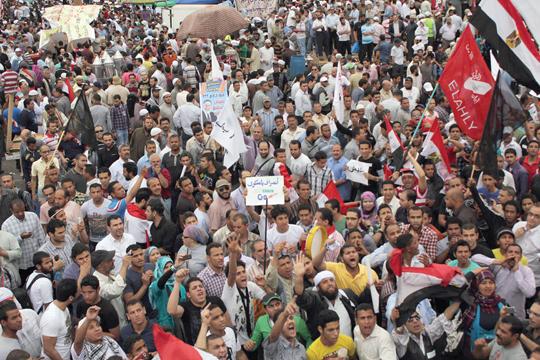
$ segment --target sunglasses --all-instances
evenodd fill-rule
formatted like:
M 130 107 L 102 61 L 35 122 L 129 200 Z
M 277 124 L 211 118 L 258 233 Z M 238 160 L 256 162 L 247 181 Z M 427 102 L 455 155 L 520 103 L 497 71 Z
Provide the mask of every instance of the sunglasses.
M 105 132 L 102 130 L 96 130 L 95 132 L 96 134 Z
M 419 321 L 421 320 L 419 315 L 414 315 L 410 317 L 407 321 L 407 322 L 411 322 L 415 320 Z

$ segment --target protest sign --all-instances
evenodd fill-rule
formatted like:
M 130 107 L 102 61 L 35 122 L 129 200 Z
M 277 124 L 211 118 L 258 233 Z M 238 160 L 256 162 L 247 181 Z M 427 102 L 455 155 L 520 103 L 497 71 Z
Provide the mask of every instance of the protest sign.
M 243 15 L 250 18 L 257 17 L 264 19 L 268 17 L 272 11 L 276 9 L 277 5 L 277 0 L 236 0 L 236 5 L 239 12 Z
M 246 179 L 247 196 L 246 201 L 246 206 L 255 206 L 266 205 L 266 201 L 268 198 L 268 205 L 279 205 L 285 203 L 284 190 L 284 183 L 283 176 L 264 176 L 260 177 L 250 177 Z
M 350 160 L 346 165 L 347 168 L 346 173 L 346 178 L 351 181 L 366 185 L 368 185 L 368 180 L 365 175 L 369 170 L 372 165 L 371 163 L 367 163 L 354 160 Z
M 200 93 L 201 115 L 201 126 L 206 120 L 215 123 L 219 114 L 223 108 L 227 99 L 227 81 L 208 81 L 200 84 Z

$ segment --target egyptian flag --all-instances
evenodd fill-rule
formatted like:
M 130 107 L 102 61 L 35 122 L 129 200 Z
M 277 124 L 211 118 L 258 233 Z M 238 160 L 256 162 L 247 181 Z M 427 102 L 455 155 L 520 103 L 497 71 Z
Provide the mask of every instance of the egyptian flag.
M 502 78 L 503 69 L 498 74 L 492 98 L 477 157 L 477 167 L 483 171 L 488 171 L 493 174 L 498 172 L 496 155 L 503 136 L 503 129 L 510 126 L 513 130 L 525 123 L 526 119 L 526 115 L 519 101 L 514 94 L 507 83 Z
M 155 345 L 158 353 L 161 360 L 175 360 L 179 358 L 193 360 L 218 360 L 215 356 L 199 350 L 179 339 L 170 333 L 163 331 L 164 330 L 155 323 L 153 326 L 153 333 Z
M 533 37 L 538 41 L 540 37 L 540 28 L 538 24 L 540 13 L 538 0 L 482 0 L 477 8 L 471 22 L 491 46 L 502 69 L 506 71 L 519 83 L 535 91 L 540 93 L 540 54 Z
M 398 327 L 406 323 L 411 314 L 415 312 L 418 305 L 422 300 L 429 298 L 438 298 L 445 299 L 458 298 L 467 287 L 467 281 L 461 272 L 458 267 L 453 267 L 443 264 L 431 264 L 426 267 L 409 267 L 403 266 L 403 257 L 402 250 L 395 248 L 391 254 L 388 265 L 397 277 L 397 293 L 398 297 L 396 305 L 399 310 L 400 316 L 396 323 Z
M 64 84 L 63 89 L 62 87 L 63 92 L 67 92 L 70 102 L 74 102 L 72 101 L 75 100 L 75 95 L 72 84 L 71 83 L 68 77 L 66 76 L 64 80 Z
M 432 160 L 440 177 L 445 181 L 450 177 L 451 170 L 447 152 L 445 148 L 442 136 L 441 136 L 439 123 L 437 119 L 426 136 L 423 145 L 421 155 Z
M 482 56 L 469 26 L 467 26 L 457 43 L 454 51 L 450 57 L 439 80 L 439 85 L 448 99 L 457 124 L 464 134 L 475 140 L 480 140 L 487 115 L 494 85 L 494 81 L 489 69 Z
M 403 165 L 404 159 L 404 152 L 405 150 L 403 146 L 400 138 L 393 128 L 388 116 L 384 117 L 386 132 L 387 130 L 387 135 L 393 159 L 392 162 L 395 168 L 395 169 L 399 169 Z

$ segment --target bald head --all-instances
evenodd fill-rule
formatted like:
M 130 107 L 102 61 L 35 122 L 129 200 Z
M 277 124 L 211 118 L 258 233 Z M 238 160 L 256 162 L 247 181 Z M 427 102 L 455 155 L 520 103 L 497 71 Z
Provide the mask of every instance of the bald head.
M 451 188 L 447 193 L 445 197 L 445 201 L 448 208 L 453 209 L 457 209 L 463 205 L 465 200 L 463 192 L 458 188 Z

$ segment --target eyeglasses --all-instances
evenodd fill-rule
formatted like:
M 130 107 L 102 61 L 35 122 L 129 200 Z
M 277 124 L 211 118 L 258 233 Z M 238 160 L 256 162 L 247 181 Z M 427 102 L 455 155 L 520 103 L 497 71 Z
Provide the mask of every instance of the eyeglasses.
M 411 322 L 415 320 L 419 321 L 421 320 L 419 315 L 414 315 L 410 317 L 409 318 L 407 321 L 407 322 Z
M 105 132 L 102 130 L 96 130 L 95 132 L 96 134 Z

